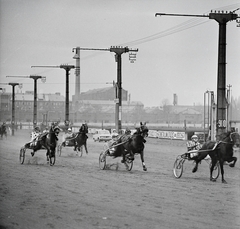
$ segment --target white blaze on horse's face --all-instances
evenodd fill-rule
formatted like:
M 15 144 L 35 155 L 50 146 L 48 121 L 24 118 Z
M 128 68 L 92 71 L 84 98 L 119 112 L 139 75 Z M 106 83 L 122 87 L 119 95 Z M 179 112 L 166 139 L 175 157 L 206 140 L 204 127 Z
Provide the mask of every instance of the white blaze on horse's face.
M 54 130 L 55 135 L 58 136 L 59 132 L 60 134 L 60 129 L 57 127 L 55 127 Z

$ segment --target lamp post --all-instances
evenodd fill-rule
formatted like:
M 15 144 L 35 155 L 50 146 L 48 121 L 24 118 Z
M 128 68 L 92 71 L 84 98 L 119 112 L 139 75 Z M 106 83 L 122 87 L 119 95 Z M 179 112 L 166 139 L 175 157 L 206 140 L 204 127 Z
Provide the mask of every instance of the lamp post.
M 35 75 L 32 75 L 28 76 L 6 76 L 9 77 L 26 78 L 30 78 L 34 80 L 34 101 L 33 116 L 33 127 L 36 127 L 37 121 L 37 81 L 38 79 L 42 79 L 42 82 L 45 82 L 46 81 L 46 77 L 44 76 Z
M 115 60 L 117 63 L 117 82 L 115 85 L 117 93 L 116 100 L 116 107 L 115 122 L 116 130 L 119 134 L 121 132 L 122 126 L 122 54 L 131 51 L 137 52 L 139 50 L 137 49 L 133 50 L 128 48 L 129 47 L 117 47 L 113 46 L 110 48 L 110 52 L 114 52 L 115 54 Z
M 71 69 L 75 68 L 75 66 L 73 65 L 60 65 L 60 68 L 63 68 L 66 72 L 66 94 L 65 109 L 65 123 L 67 129 L 69 125 L 69 73 Z
M 219 28 L 218 51 L 218 62 L 217 85 L 217 114 L 216 129 L 218 136 L 222 133 L 226 132 L 227 125 L 226 124 L 226 27 L 228 22 L 230 21 L 237 20 L 240 16 L 234 12 L 240 9 L 238 7 L 236 10 L 228 12 L 220 11 L 216 12 L 212 12 L 208 15 L 196 15 L 176 14 L 156 13 L 155 16 L 161 16 L 165 15 L 172 16 L 179 16 L 202 17 L 208 17 L 209 19 L 213 19 L 219 24 Z M 238 20 L 237 23 L 239 23 Z
M 34 80 L 34 102 L 33 117 L 33 127 L 36 127 L 37 121 L 37 80 L 40 79 L 46 79 L 46 78 L 41 76 L 35 75 L 30 75 L 30 78 Z
M 15 124 L 15 86 L 20 84 L 18 83 L 10 83 L 8 84 L 12 86 L 12 120 L 11 124 L 12 128 L 12 136 L 14 136 Z
M 65 107 L 65 125 L 66 129 L 68 128 L 69 124 L 69 73 L 71 69 L 75 68 L 75 66 L 73 65 L 62 65 L 58 66 L 31 66 L 32 68 L 34 67 L 38 67 L 55 68 L 61 68 L 65 70 L 66 72 L 66 90 Z
M 118 133 L 121 132 L 122 126 L 122 70 L 121 72 L 122 62 L 121 56 L 123 53 L 132 52 L 138 52 L 138 49 L 131 49 L 127 47 L 115 46 L 111 46 L 110 49 L 103 49 L 87 48 L 83 48 L 77 47 L 76 50 L 76 54 L 79 54 L 79 58 L 80 58 L 80 50 L 90 50 L 103 51 L 107 51 L 114 52 L 115 54 L 115 59 L 117 63 L 117 82 L 115 85 L 117 91 L 117 95 L 115 100 L 116 106 L 115 123 L 116 129 Z M 136 59 L 136 54 L 130 53 L 129 58 L 130 62 L 133 63 Z M 75 58 L 78 57 L 78 55 L 75 55 Z

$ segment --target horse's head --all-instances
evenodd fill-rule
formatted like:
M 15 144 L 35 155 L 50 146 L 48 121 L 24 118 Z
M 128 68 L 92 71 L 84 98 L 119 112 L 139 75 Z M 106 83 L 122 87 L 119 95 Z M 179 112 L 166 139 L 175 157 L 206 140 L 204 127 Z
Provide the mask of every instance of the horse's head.
M 240 145 L 240 137 L 238 133 L 236 132 L 232 132 L 228 131 L 230 132 L 223 133 L 218 136 L 218 140 L 219 140 L 223 142 L 232 144 L 234 146 L 239 147 Z
M 88 128 L 86 124 L 82 124 L 82 125 L 79 129 L 79 133 L 85 134 L 88 133 Z
M 236 145 L 234 146 L 239 147 L 240 145 L 240 136 L 237 132 L 233 132 L 231 133 L 230 134 L 230 138 L 233 143 L 233 145 Z
M 58 135 L 59 134 L 61 130 L 59 126 L 54 126 L 52 127 L 52 131 L 57 137 Z
M 137 128 L 137 132 L 143 136 L 143 137 L 147 137 L 148 135 L 148 129 L 145 122 L 144 125 L 141 121 L 140 123 L 140 128 Z

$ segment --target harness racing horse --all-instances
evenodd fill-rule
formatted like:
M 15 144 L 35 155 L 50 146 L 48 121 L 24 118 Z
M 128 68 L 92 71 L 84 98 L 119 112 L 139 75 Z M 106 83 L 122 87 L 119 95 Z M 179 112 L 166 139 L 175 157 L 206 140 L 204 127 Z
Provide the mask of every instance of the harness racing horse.
M 149 136 L 148 135 L 148 129 L 145 122 L 144 124 L 140 123 L 140 128 L 136 128 L 136 132 L 131 136 L 130 137 L 125 135 L 122 136 L 121 140 L 122 144 L 119 144 L 116 149 L 116 150 L 113 154 L 114 158 L 117 157 L 122 156 L 122 163 L 125 163 L 126 159 L 125 158 L 126 154 L 130 153 L 131 157 L 132 155 L 132 160 L 134 160 L 134 155 L 136 154 L 140 154 L 141 159 L 144 172 L 145 171 L 147 171 L 147 168 L 144 161 L 144 143 L 146 142 L 145 137 Z
M 35 152 L 41 149 L 47 149 L 47 154 L 46 152 L 47 160 L 48 161 L 50 161 L 50 165 L 54 165 L 55 163 L 55 151 L 57 144 L 58 139 L 58 135 L 60 131 L 60 129 L 58 126 L 52 125 L 49 131 L 49 132 L 44 133 L 39 136 L 36 144 L 33 148 L 32 156 L 34 156 Z M 25 146 L 26 148 L 26 145 Z
M 233 161 L 233 163 L 229 164 L 230 167 L 234 167 L 237 160 L 237 158 L 233 156 L 233 148 L 234 146 L 239 147 L 240 143 L 240 138 L 238 133 L 236 132 L 228 132 L 220 135 L 219 136 L 219 141 L 217 142 L 213 141 L 209 141 L 203 144 L 202 148 L 199 151 L 199 153 L 196 159 L 195 158 L 196 163 L 195 167 L 194 167 L 192 172 L 196 172 L 198 168 L 198 163 L 208 155 L 211 157 L 210 179 L 210 181 L 216 181 L 216 177 L 215 180 L 212 176 L 212 173 L 215 166 L 218 161 L 219 161 L 221 171 L 222 179 L 222 183 L 227 183 L 224 178 L 224 172 L 223 165 L 225 161 L 229 163 Z
M 81 147 L 84 146 L 85 150 L 85 151 L 88 155 L 87 144 L 88 135 L 87 137 L 88 129 L 88 128 L 87 124 L 82 124 L 82 126 L 80 128 L 78 133 L 76 133 L 71 137 L 67 137 L 65 141 L 61 144 L 64 146 L 74 146 L 74 150 L 75 152 L 78 148 L 78 151 L 81 151 Z
M 85 150 L 85 151 L 88 155 L 87 144 L 88 135 L 87 137 L 88 129 L 88 128 L 87 124 L 82 124 L 81 128 L 80 128 L 78 133 L 77 134 L 76 138 L 75 142 L 76 140 L 74 151 L 75 149 L 75 152 L 77 147 L 79 151 L 81 150 L 81 146 L 84 146 Z
M 4 124 L 0 126 L 0 131 L 1 139 L 3 139 L 3 136 L 4 134 L 7 139 L 7 129 L 6 124 L 5 126 Z

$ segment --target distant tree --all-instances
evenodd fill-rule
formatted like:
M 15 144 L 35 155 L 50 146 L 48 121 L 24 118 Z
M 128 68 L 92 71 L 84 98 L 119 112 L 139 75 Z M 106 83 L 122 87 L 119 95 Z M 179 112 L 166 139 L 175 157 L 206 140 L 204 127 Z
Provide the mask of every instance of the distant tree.
M 163 107 L 167 105 L 171 105 L 170 104 L 169 100 L 165 98 L 165 99 L 162 100 L 162 105 Z

